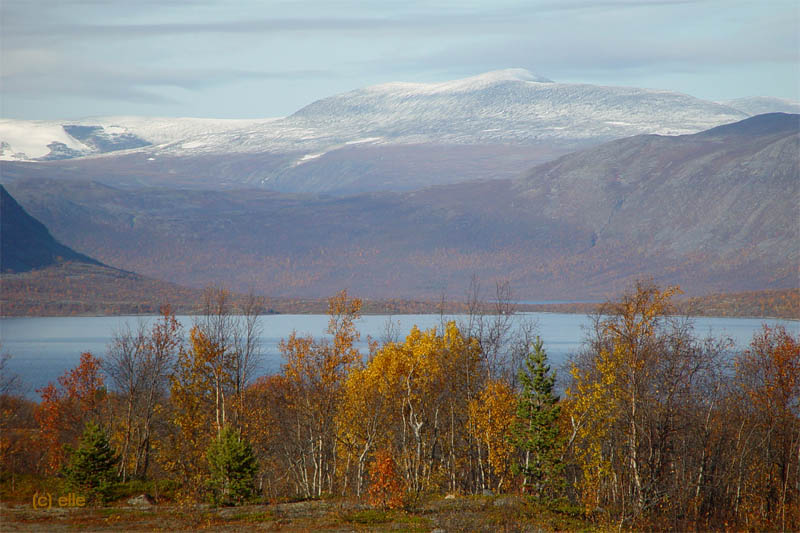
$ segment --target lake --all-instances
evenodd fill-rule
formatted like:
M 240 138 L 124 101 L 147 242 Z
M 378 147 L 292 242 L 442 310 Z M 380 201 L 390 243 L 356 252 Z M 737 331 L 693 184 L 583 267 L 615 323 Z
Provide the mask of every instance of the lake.
M 82 352 L 89 351 L 98 356 L 103 356 L 114 333 L 127 324 L 134 328 L 139 320 L 152 321 L 154 317 L 119 316 L 115 317 L 45 317 L 0 319 L 0 338 L 2 342 L 2 352 L 13 355 L 8 364 L 8 371 L 19 375 L 25 383 L 28 397 L 38 398 L 35 390 L 54 380 L 66 370 L 76 366 Z M 569 355 L 579 349 L 589 322 L 587 315 L 550 313 L 521 313 L 514 316 L 514 320 L 535 320 L 554 369 L 563 364 Z M 300 334 L 323 335 L 329 318 L 325 315 L 287 315 L 262 315 L 260 322 L 263 332 L 260 340 L 262 353 L 260 373 L 273 373 L 279 371 L 282 361 L 278 347 L 279 342 L 295 330 Z M 764 322 L 773 325 L 781 324 L 796 335 L 800 330 L 800 322 L 774 319 L 734 318 L 716 318 L 702 317 L 695 319 L 695 331 L 698 336 L 714 335 L 731 337 L 739 348 L 745 348 L 754 334 Z M 397 331 L 404 336 L 414 324 L 423 329 L 440 324 L 440 315 L 368 315 L 356 322 L 364 340 L 367 335 L 380 339 L 384 334 L 388 321 L 393 322 Z M 193 322 L 193 317 L 177 317 L 188 332 Z

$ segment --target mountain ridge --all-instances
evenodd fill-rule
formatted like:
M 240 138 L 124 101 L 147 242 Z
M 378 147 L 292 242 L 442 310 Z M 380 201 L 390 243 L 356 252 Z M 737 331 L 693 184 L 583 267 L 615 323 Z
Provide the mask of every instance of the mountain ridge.
M 113 257 L 121 267 L 184 285 L 201 286 L 211 281 L 224 281 L 237 290 L 256 289 L 275 296 L 323 297 L 345 287 L 370 297 L 432 297 L 463 290 L 474 274 L 488 283 L 505 278 L 527 299 L 602 298 L 623 288 L 634 279 L 649 275 L 666 284 L 680 284 L 690 294 L 798 287 L 797 265 L 800 260 L 800 230 L 797 226 L 800 185 L 800 133 L 790 130 L 764 132 L 745 121 L 716 133 L 672 137 L 645 135 L 613 141 L 542 164 L 517 179 L 483 180 L 398 193 L 374 192 L 342 197 L 279 193 L 262 189 L 180 190 L 161 187 L 119 189 L 97 183 L 57 180 L 18 180 L 9 184 L 24 206 L 55 229 L 57 237 L 102 259 Z

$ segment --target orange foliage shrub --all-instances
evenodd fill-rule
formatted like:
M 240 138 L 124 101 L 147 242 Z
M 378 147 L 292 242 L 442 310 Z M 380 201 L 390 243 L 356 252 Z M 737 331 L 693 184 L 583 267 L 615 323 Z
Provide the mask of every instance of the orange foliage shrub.
M 402 481 L 396 467 L 395 462 L 391 454 L 388 450 L 379 450 L 376 454 L 373 462 L 370 468 L 370 474 L 371 484 L 369 490 L 369 504 L 375 507 L 380 507 L 384 509 L 394 509 L 402 506 L 404 493 Z

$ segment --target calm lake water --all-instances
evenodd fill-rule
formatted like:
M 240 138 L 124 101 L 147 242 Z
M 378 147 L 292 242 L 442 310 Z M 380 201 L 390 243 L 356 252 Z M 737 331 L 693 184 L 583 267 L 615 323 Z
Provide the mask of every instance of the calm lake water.
M 80 354 L 86 350 L 101 357 L 105 352 L 113 334 L 127 324 L 135 328 L 139 320 L 152 321 L 154 317 L 72 317 L 10 318 L 0 319 L 0 336 L 3 352 L 13 355 L 8 365 L 9 371 L 21 376 L 30 398 L 38 398 L 35 390 L 54 380 L 66 370 L 72 368 L 79 362 Z M 535 320 L 553 367 L 561 366 L 569 355 L 580 348 L 589 321 L 586 315 L 547 313 L 519 313 L 513 320 Z M 268 315 L 260 318 L 263 333 L 261 337 L 261 373 L 279 372 L 282 361 L 278 348 L 279 342 L 295 330 L 300 334 L 322 336 L 327 326 L 328 317 L 324 315 Z M 773 325 L 782 324 L 796 335 L 800 330 L 800 322 L 770 319 L 728 318 L 696 318 L 695 331 L 698 336 L 731 337 L 738 347 L 745 347 L 764 322 Z M 440 325 L 440 315 L 375 315 L 363 317 L 356 323 L 364 339 L 368 335 L 381 340 L 390 320 L 397 331 L 403 337 L 415 323 L 422 329 Z M 178 318 L 188 332 L 193 322 L 193 317 L 183 316 Z

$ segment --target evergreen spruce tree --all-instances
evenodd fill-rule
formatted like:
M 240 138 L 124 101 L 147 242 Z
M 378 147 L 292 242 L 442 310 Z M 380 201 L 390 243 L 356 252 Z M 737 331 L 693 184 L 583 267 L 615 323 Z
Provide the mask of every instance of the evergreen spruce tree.
M 512 442 L 522 453 L 524 459 L 516 464 L 514 468 L 515 472 L 524 476 L 523 489 L 545 502 L 555 500 L 563 486 L 563 466 L 559 457 L 561 443 L 559 437 L 558 419 L 560 410 L 559 399 L 553 392 L 556 376 L 550 369 L 541 339 L 537 337 L 531 351 L 525 361 L 525 368 L 520 369 L 519 378 L 523 388 L 517 402 L 517 420 L 512 429 Z
M 103 502 L 107 501 L 116 479 L 116 465 L 119 459 L 115 454 L 105 433 L 99 425 L 90 421 L 85 427 L 78 449 L 72 452 L 68 462 L 64 469 L 64 474 L 70 488 L 86 494 L 91 500 Z
M 258 470 L 258 464 L 250 443 L 231 427 L 227 426 L 221 430 L 218 436 L 212 443 L 207 452 L 207 457 L 210 467 L 211 476 L 208 485 L 212 492 L 212 501 L 216 504 L 241 504 L 253 495 L 255 488 L 255 477 Z

